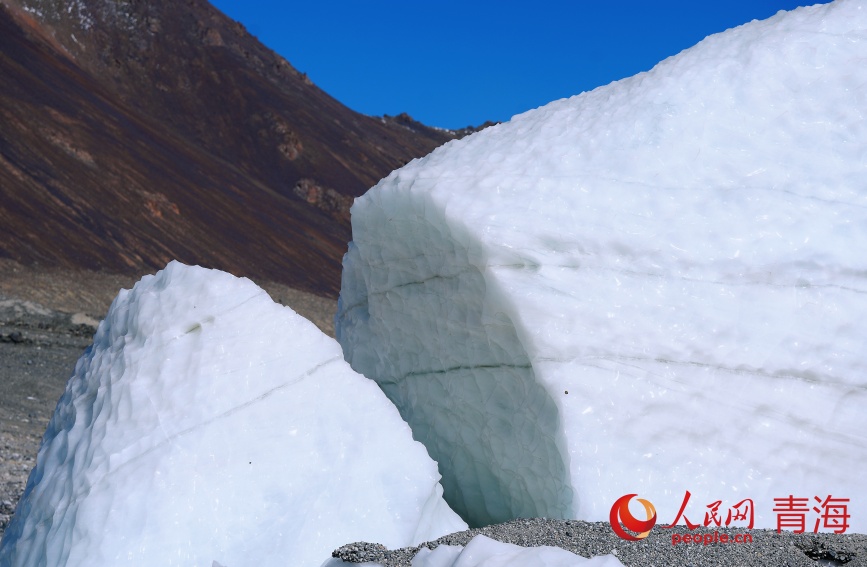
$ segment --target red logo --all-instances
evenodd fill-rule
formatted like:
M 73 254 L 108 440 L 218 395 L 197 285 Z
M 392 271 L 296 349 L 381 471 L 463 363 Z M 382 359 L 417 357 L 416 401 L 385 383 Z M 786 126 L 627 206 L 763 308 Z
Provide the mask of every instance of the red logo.
M 644 521 L 638 519 L 633 516 L 629 509 L 629 502 L 637 494 L 629 494 L 621 497 L 613 504 L 610 513 L 610 523 L 613 530 L 620 538 L 630 541 L 637 541 L 646 538 L 655 524 L 657 519 L 655 507 L 649 501 L 640 498 L 636 499 L 644 506 L 647 517 Z M 639 532 L 637 536 L 634 536 L 624 530 L 624 527 L 633 532 Z

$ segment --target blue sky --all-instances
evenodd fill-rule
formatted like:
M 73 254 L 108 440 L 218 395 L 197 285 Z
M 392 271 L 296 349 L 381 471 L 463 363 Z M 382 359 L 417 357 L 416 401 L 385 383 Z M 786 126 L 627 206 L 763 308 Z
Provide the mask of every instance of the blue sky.
M 342 0 L 338 1 L 212 0 L 213 4 L 310 77 L 321 88 L 352 109 L 370 115 L 407 113 L 430 126 L 457 128 L 490 120 L 505 121 L 515 114 L 651 69 L 657 62 L 697 43 L 708 35 L 808 3 L 795 0 L 647 1 L 583 0 L 485 1 Z

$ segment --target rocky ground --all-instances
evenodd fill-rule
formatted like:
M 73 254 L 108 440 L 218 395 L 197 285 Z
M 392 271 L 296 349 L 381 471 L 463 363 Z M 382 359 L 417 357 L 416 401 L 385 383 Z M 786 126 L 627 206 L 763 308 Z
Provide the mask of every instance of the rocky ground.
M 94 272 L 31 268 L 0 258 L 0 539 L 9 521 L 33 467 L 43 433 L 78 359 L 92 341 L 92 336 L 119 289 L 132 287 L 139 277 Z M 315 323 L 333 337 L 333 316 L 337 302 L 268 282 L 257 282 L 276 301 L 286 304 Z
M 389 551 L 381 545 L 361 542 L 345 545 L 332 554 L 347 563 L 377 562 L 388 567 L 410 567 L 412 559 L 421 547 L 434 549 L 440 545 L 464 546 L 475 536 L 481 534 L 499 541 L 527 547 L 550 546 L 562 548 L 584 557 L 613 554 L 627 567 L 705 567 L 716 566 L 749 567 L 753 566 L 808 567 L 845 565 L 849 567 L 867 566 L 867 534 L 796 534 L 771 530 L 715 529 L 700 528 L 692 531 L 681 525 L 669 530 L 656 525 L 647 538 L 636 542 L 625 541 L 616 536 L 607 523 L 541 519 L 519 519 L 519 520 L 453 534 L 417 546 Z M 752 539 L 750 543 L 719 543 L 719 534 L 733 536 L 749 533 Z M 694 539 L 699 535 L 698 543 L 671 544 L 675 534 L 681 537 L 688 534 Z M 703 544 L 706 535 L 711 543 Z
M 56 403 L 77 360 L 90 342 L 96 323 L 92 318 L 81 315 L 72 315 L 46 309 L 32 302 L 0 296 L 0 535 L 4 529 L 24 488 L 27 476 L 34 463 L 40 440 Z

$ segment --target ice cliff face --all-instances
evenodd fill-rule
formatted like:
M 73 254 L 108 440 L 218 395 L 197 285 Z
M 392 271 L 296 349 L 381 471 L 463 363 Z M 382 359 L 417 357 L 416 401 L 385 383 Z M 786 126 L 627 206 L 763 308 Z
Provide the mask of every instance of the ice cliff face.
M 850 497 L 853 530 L 867 530 L 867 480 L 862 471 L 867 458 L 867 186 L 867 3 L 843 0 L 832 4 L 801 9 L 715 35 L 646 73 L 517 116 L 510 122 L 447 145 L 389 175 L 352 207 L 353 242 L 346 256 L 336 333 L 352 368 L 377 381 L 440 466 L 447 501 L 473 525 L 523 516 L 572 517 L 602 521 L 618 496 L 636 492 L 655 503 L 662 523 L 673 521 L 687 489 L 693 496 L 685 516 L 701 523 L 708 504 L 721 499 L 723 508 L 751 498 L 758 527 L 775 527 L 774 497 Z
M 466 528 L 442 500 L 436 466 L 376 385 L 353 372 L 343 360 L 339 345 L 290 309 L 277 304 L 252 282 L 221 272 L 173 263 L 155 276 L 146 276 L 131 291 L 121 291 L 94 338 L 94 344 L 79 361 L 49 425 L 25 491 L 0 548 L 0 564 L 4 567 L 203 565 L 320 565 L 337 546 L 356 540 L 381 541 L 392 548 L 408 545 Z

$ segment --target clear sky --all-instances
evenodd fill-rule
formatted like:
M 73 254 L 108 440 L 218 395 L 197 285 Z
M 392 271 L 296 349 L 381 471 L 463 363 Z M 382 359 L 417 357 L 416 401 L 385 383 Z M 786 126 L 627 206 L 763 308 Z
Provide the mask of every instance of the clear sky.
M 657 62 L 697 43 L 708 35 L 811 2 L 800 0 L 537 0 L 521 2 L 499 0 L 421 2 L 416 0 L 313 0 L 297 1 L 263 0 L 211 0 L 214 5 L 307 75 L 321 88 L 352 109 L 370 115 L 406 113 L 428 125 L 455 129 L 489 120 L 505 121 L 515 114 L 651 69 Z

